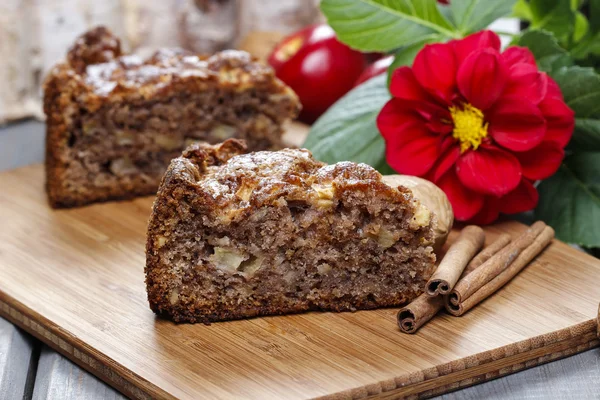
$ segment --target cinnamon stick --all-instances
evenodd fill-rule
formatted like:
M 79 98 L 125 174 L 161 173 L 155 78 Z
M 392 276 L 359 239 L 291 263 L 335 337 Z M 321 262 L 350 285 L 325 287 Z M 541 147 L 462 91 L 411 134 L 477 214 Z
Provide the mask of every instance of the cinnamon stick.
M 474 256 L 481 248 L 485 240 L 485 235 L 483 230 L 477 226 L 470 225 L 464 228 L 458 238 L 450 247 L 433 275 L 427 283 L 425 289 L 425 293 L 430 296 L 436 296 L 450 293 L 459 279 L 468 264 Z
M 458 284 L 454 292 L 446 298 L 446 310 L 451 314 L 459 317 L 502 287 L 514 277 L 538 255 L 554 238 L 554 231 L 551 227 L 545 226 L 540 234 L 535 238 L 531 244 L 522 251 L 518 255 L 510 265 L 482 286 L 474 290 L 470 289 L 467 293 L 472 292 L 469 296 L 460 295 Z M 466 277 L 463 281 L 466 281 L 480 270 L 484 268 L 484 264 Z M 492 257 L 488 262 L 499 262 L 493 260 L 505 251 L 501 251 L 496 257 Z M 453 297 L 454 301 L 449 301 L 456 293 L 459 297 Z M 508 253 L 509 257 L 513 253 Z M 513 246 L 509 245 L 507 248 Z
M 432 297 L 424 293 L 403 308 L 399 310 L 397 317 L 398 325 L 402 332 L 411 334 L 414 333 L 422 326 L 437 314 L 444 306 L 444 300 L 443 296 L 438 296 Z
M 421 327 L 435 316 L 445 305 L 444 296 L 436 296 L 432 297 L 425 293 L 423 293 L 409 304 L 403 308 L 399 310 L 397 317 L 398 321 L 398 325 L 402 332 L 411 334 L 414 333 Z M 502 234 L 499 238 L 490 245 L 482 250 L 467 266 L 461 275 L 461 279 L 469 273 L 481 265 L 510 242 L 512 238 L 507 234 Z
M 473 258 L 467 266 L 462 274 L 461 279 L 465 276 L 472 272 L 505 247 L 511 242 L 511 237 L 509 234 L 503 233 L 492 243 L 486 247 Z
M 459 282 L 456 285 L 448 296 L 447 303 L 453 306 L 457 306 L 486 284 L 497 276 L 511 264 L 524 249 L 531 245 L 539 234 L 543 231 L 546 226 L 542 221 L 537 221 L 520 236 L 514 241 L 493 256 Z

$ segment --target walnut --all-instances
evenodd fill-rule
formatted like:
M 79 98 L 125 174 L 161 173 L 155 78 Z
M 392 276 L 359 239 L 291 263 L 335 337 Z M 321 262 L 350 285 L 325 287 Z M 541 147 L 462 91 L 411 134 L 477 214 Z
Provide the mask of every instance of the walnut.
M 155 246 L 157 247 L 155 248 L 160 248 L 165 245 L 168 239 L 164 236 L 157 236 Z
M 328 208 L 333 206 L 333 200 L 335 191 L 332 185 L 314 184 L 310 187 L 316 192 L 316 198 L 313 202 L 317 207 L 324 208 Z
M 267 129 L 269 126 L 273 125 L 273 123 L 268 117 L 263 114 L 259 114 L 255 117 L 254 124 L 254 129 L 258 131 L 262 131 Z
M 248 201 L 249 200 L 254 189 L 254 185 L 251 185 L 248 180 L 243 180 L 242 183 L 239 188 L 236 192 L 236 196 L 242 200 L 244 201 Z
M 117 129 L 114 133 L 115 133 L 116 141 L 118 145 L 130 145 L 134 143 L 134 133 L 131 131 L 121 129 Z
M 331 265 L 327 263 L 322 263 L 317 266 L 318 273 L 321 275 L 325 275 L 329 273 L 332 269 Z
M 388 230 L 384 228 L 380 229 L 378 234 L 377 237 L 378 244 L 385 249 L 386 249 L 392 246 L 397 242 L 399 238 L 399 234 L 397 233 L 395 234 Z
M 240 273 L 247 278 L 252 277 L 262 266 L 264 259 L 263 257 L 251 255 L 232 248 L 218 247 L 214 247 L 214 254 L 209 257 L 209 260 L 219 269 L 231 274 Z
M 443 191 L 433 183 L 423 179 L 411 176 L 397 175 L 383 176 L 383 181 L 390 186 L 395 187 L 402 186 L 411 190 L 415 198 L 420 203 L 416 205 L 417 207 L 417 212 L 414 217 L 414 224 L 421 224 L 427 219 L 426 212 L 420 208 L 424 206 L 433 213 L 432 217 L 434 234 L 434 249 L 437 250 L 441 249 L 449 234 L 453 224 L 454 216 L 451 204 Z
M 179 290 L 176 288 L 172 290 L 169 296 L 169 303 L 172 305 L 178 303 L 179 299 Z
M 420 202 L 416 205 L 416 211 L 411 220 L 410 225 L 411 229 L 418 229 L 422 227 L 428 226 L 431 221 L 432 215 L 429 209 Z
M 209 257 L 209 261 L 213 263 L 215 267 L 226 272 L 232 273 L 236 272 L 241 263 L 247 258 L 247 255 L 233 249 L 221 247 L 214 247 L 214 253 Z
M 110 171 L 116 176 L 121 177 L 128 175 L 137 173 L 138 169 L 133 162 L 128 156 L 125 156 L 111 161 L 109 167 Z
M 237 269 L 240 272 L 247 278 L 252 277 L 262 266 L 264 259 L 263 257 L 250 256 L 247 260 L 243 261 Z
M 178 138 L 170 135 L 160 134 L 155 137 L 155 143 L 165 150 L 170 151 L 178 149 L 182 147 L 182 141 Z
M 223 141 L 233 137 L 237 131 L 235 127 L 228 125 L 222 124 L 218 124 L 212 128 L 210 132 L 210 137 Z

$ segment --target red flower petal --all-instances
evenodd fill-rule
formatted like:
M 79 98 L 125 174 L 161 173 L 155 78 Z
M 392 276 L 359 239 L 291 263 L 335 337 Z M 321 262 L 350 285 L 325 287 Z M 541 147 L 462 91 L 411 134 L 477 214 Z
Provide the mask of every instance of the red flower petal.
M 484 202 L 482 209 L 473 217 L 469 221 L 470 224 L 485 225 L 489 224 L 493 222 L 499 217 L 500 207 L 500 203 L 498 198 L 491 197 L 487 197 Z
M 474 51 L 482 49 L 493 49 L 500 52 L 501 44 L 501 40 L 497 34 L 489 30 L 484 30 L 468 36 L 461 40 L 452 41 L 454 47 L 459 67 L 465 59 Z
M 575 125 L 575 114 L 565 103 L 560 97 L 547 97 L 539 104 L 539 108 L 546 120 L 547 126 L 547 131 L 544 140 L 549 140 L 558 143 L 561 147 L 565 147 L 570 140 L 572 136 Z
M 564 158 L 564 150 L 558 143 L 551 141 L 545 141 L 529 151 L 516 153 L 515 156 L 519 159 L 521 166 L 523 176 L 532 180 L 538 180 L 545 179 L 553 175 L 559 168 Z
M 417 55 L 413 64 L 413 71 L 415 77 L 422 87 L 426 89 L 432 95 L 448 104 L 452 101 L 456 84 L 456 75 L 457 65 L 452 45 L 448 44 L 428 44 Z
M 495 103 L 504 90 L 507 80 L 507 69 L 501 61 L 499 53 L 493 49 L 483 49 L 471 53 L 465 60 L 458 71 L 457 81 L 459 89 L 464 96 L 472 105 L 481 110 L 486 110 Z
M 537 67 L 534 55 L 532 53 L 530 50 L 524 47 L 516 46 L 510 46 L 500 55 L 505 64 L 510 67 L 515 64 L 521 63 L 525 63 Z
M 531 149 L 539 144 L 543 139 L 546 132 L 546 123 L 542 114 L 539 108 L 528 100 L 513 96 L 503 96 L 494 106 L 487 115 L 489 122 L 489 132 L 495 141 L 502 146 L 508 149 L 516 151 L 525 151 Z
M 440 107 L 435 104 L 424 101 L 412 100 L 405 100 L 397 98 L 393 98 L 385 104 L 377 118 L 377 124 L 380 131 L 385 138 L 391 135 L 401 135 L 405 125 L 409 125 L 415 123 L 426 123 L 427 128 L 432 132 L 440 134 L 446 134 L 452 131 L 451 116 L 448 110 Z
M 435 166 L 432 170 L 432 177 L 434 182 L 439 180 L 456 162 L 460 155 L 460 150 L 458 146 L 453 146 L 443 153 L 443 155 L 439 159 Z
M 391 167 L 401 173 L 413 175 L 423 175 L 431 168 L 438 156 L 441 139 L 438 135 L 432 134 L 427 130 L 425 123 L 413 110 L 407 107 L 407 101 L 392 98 L 383 108 L 377 119 L 377 125 L 386 143 L 386 158 Z
M 432 167 L 439 155 L 439 146 L 440 140 L 439 136 L 429 133 L 423 124 L 414 124 L 405 128 L 401 139 L 397 137 L 388 140 L 386 137 L 386 159 L 388 163 L 393 169 L 402 174 L 421 176 L 425 175 Z
M 377 117 L 377 126 L 384 139 L 389 140 L 396 138 L 399 140 L 407 132 L 406 128 L 414 124 L 423 123 L 420 117 L 415 114 L 413 110 L 406 107 L 404 103 L 400 100 L 393 98 L 384 105 Z
M 504 150 L 491 146 L 481 146 L 477 150 L 464 153 L 457 161 L 457 174 L 462 183 L 470 189 L 479 193 L 492 195 L 499 197 L 506 194 L 515 188 L 519 183 L 521 179 L 521 168 L 518 159 L 510 153 Z
M 539 104 L 546 95 L 548 84 L 548 78 L 546 74 L 538 70 L 537 67 L 529 64 L 521 63 L 512 66 L 509 70 L 509 77 L 507 85 L 503 94 L 504 96 L 511 95 L 518 96 L 529 101 L 534 104 Z
M 436 117 L 437 118 L 433 119 L 427 123 L 427 128 L 431 131 L 437 133 L 441 135 L 446 135 L 452 132 L 453 130 L 453 126 L 451 122 L 446 122 L 442 117 L 441 119 Z
M 435 182 L 446 194 L 453 208 L 455 219 L 461 221 L 465 221 L 471 218 L 481 210 L 484 200 L 484 196 L 474 192 L 463 186 L 453 170 L 449 170 L 441 179 Z
M 425 89 L 423 89 L 417 80 L 411 68 L 406 66 L 403 66 L 393 71 L 390 84 L 390 91 L 393 97 L 408 100 L 414 100 L 431 101 L 432 99 Z
M 556 82 L 555 80 L 548 76 L 547 79 L 547 91 L 546 98 L 553 97 L 559 98 L 560 100 L 564 100 L 562 93 L 562 92 L 559 86 Z
M 451 136 L 450 135 L 446 135 L 442 140 L 440 147 L 440 153 L 443 153 L 451 147 L 456 146 L 457 144 L 456 140 Z
M 499 203 L 501 212 L 507 214 L 515 214 L 531 210 L 537 206 L 539 195 L 535 187 L 527 179 L 523 179 L 517 188 L 500 199 Z
M 453 128 L 451 114 L 447 108 L 443 108 L 433 103 L 425 101 L 419 101 L 415 100 L 411 101 L 397 99 L 397 104 L 401 107 L 403 107 L 408 110 L 412 110 L 415 114 L 420 116 L 425 121 L 438 123 L 442 124 L 444 120 L 448 122 L 446 124 L 450 129 L 451 132 Z

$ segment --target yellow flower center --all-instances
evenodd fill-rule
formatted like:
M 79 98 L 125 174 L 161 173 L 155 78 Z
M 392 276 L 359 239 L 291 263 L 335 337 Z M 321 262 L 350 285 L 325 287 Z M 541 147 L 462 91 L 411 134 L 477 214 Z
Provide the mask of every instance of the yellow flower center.
M 467 103 L 462 105 L 461 107 L 453 106 L 449 108 L 454 124 L 452 136 L 460 142 L 461 153 L 467 150 L 471 147 L 475 150 L 479 147 L 482 141 L 488 134 L 488 123 L 484 122 L 484 115 L 482 111 Z

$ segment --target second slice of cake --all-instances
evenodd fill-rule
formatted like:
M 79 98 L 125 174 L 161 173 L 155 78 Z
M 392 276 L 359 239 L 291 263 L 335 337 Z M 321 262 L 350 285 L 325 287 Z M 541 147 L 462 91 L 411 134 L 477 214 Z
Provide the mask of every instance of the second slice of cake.
M 113 199 L 122 199 L 154 193 L 171 159 L 179 155 L 186 145 L 198 140 L 217 144 L 230 137 L 245 139 L 252 150 L 277 149 L 282 147 L 282 124 L 297 114 L 300 105 L 294 92 L 275 77 L 272 69 L 258 62 L 245 52 L 225 51 L 209 57 L 200 56 L 180 49 L 163 49 L 146 59 L 131 55 L 122 54 L 119 40 L 106 29 L 99 27 L 81 36 L 70 49 L 66 61 L 57 65 L 50 73 L 45 83 L 44 109 L 47 116 L 46 161 L 47 190 L 50 203 L 53 207 L 69 207 Z
M 148 296 L 152 310 L 179 322 L 206 322 L 319 309 L 339 311 L 402 305 L 417 296 L 434 269 L 435 255 L 432 248 L 434 216 L 406 187 L 386 185 L 379 173 L 368 165 L 346 162 L 328 166 L 313 159 L 309 151 L 286 149 L 279 151 L 241 154 L 246 150 L 241 142 L 230 140 L 218 146 L 192 145 L 182 156 L 172 161 L 160 187 L 154 206 L 148 230 L 146 276 Z

